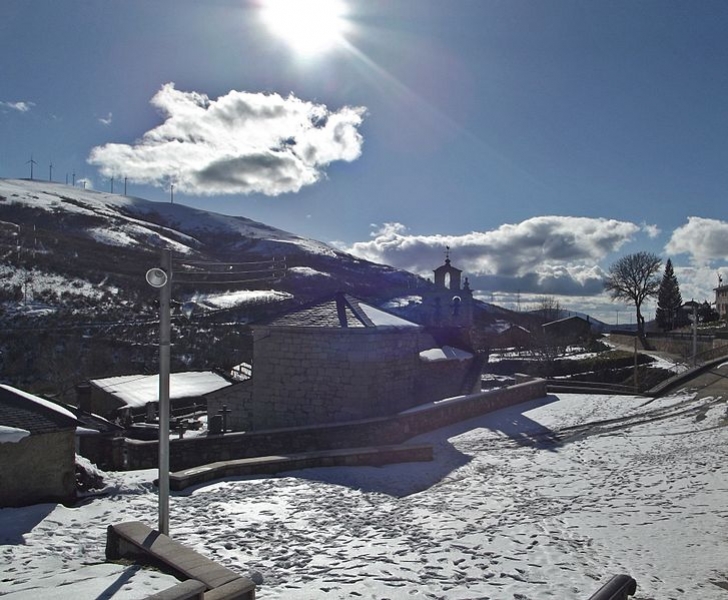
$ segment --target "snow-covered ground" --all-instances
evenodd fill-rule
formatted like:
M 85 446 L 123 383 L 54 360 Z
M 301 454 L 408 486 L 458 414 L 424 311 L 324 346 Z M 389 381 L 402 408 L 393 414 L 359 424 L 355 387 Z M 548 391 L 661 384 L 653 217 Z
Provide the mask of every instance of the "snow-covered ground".
M 728 578 L 728 482 L 726 401 L 680 394 L 651 402 L 644 398 L 559 394 L 474 419 L 416 438 L 435 445 L 435 461 L 373 468 L 320 468 L 256 479 L 242 478 L 203 485 L 172 496 L 170 529 L 173 537 L 227 566 L 261 581 L 259 599 L 401 598 L 586 600 L 614 573 L 628 573 L 638 581 L 637 599 L 726 599 Z M 108 494 L 75 508 L 52 505 L 0 510 L 0 595 L 4 598 L 139 598 L 170 585 L 167 576 L 126 566 L 102 566 L 106 524 L 133 519 L 156 524 L 157 496 L 151 483 L 156 471 L 109 474 Z M 111 571 L 102 577 L 90 574 L 93 568 Z

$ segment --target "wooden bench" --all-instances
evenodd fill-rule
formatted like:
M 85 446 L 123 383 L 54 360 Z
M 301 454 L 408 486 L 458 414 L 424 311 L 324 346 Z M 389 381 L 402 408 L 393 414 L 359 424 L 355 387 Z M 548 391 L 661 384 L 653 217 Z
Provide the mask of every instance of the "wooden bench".
M 255 584 L 250 580 L 186 547 L 140 522 L 128 522 L 108 526 L 107 533 L 106 554 L 107 560 L 131 559 L 137 562 L 154 565 L 182 579 L 188 580 L 181 583 L 152 597 L 158 600 L 183 600 L 189 598 L 197 598 L 207 600 L 253 600 L 255 596 Z
M 589 600 L 627 600 L 628 596 L 633 596 L 636 592 L 637 585 L 635 580 L 629 575 L 619 574 L 621 575 L 615 575 L 603 586 L 595 594 L 591 596 Z
M 308 468 L 342 466 L 379 466 L 396 463 L 433 460 L 433 450 L 431 445 L 390 445 L 361 448 L 317 451 L 277 456 L 268 456 L 222 461 L 170 473 L 170 490 L 179 491 L 191 486 L 222 478 L 277 473 Z

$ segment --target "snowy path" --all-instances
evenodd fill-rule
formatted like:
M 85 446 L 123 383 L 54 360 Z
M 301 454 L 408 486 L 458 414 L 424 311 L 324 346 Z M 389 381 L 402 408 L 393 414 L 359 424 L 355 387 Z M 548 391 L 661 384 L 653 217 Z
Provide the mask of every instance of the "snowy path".
M 261 600 L 319 598 L 575 599 L 585 600 L 613 573 L 629 573 L 638 581 L 637 599 L 684 599 L 725 600 L 728 592 L 715 584 L 728 581 L 728 486 L 726 402 L 680 395 L 648 403 L 644 398 L 562 394 L 504 410 L 417 438 L 435 444 L 435 462 L 371 468 L 311 469 L 269 479 L 240 479 L 204 485 L 173 497 L 171 507 L 172 536 L 225 565 L 263 580 L 257 595 Z M 36 584 L 40 575 L 103 559 L 105 524 L 134 519 L 156 524 L 156 496 L 149 482 L 156 472 L 116 474 L 118 492 L 76 509 L 51 506 L 0 510 L 0 550 L 8 565 L 0 567 L 0 595 L 13 600 L 35 596 L 38 592 L 13 593 Z M 165 583 L 161 574 L 125 588 L 126 595 L 141 588 L 140 596 Z M 19 525 L 5 542 L 5 526 L 26 521 L 35 527 Z

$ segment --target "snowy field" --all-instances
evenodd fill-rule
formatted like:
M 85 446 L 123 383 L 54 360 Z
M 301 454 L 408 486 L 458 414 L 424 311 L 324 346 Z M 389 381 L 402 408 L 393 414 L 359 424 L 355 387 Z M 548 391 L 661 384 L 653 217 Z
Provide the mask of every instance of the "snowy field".
M 371 468 L 321 468 L 256 479 L 242 478 L 203 485 L 172 496 L 170 530 L 174 538 L 260 583 L 258 599 L 362 599 L 439 598 L 448 599 L 587 600 L 612 574 L 628 573 L 638 581 L 637 599 L 728 599 L 728 433 L 725 400 L 678 395 L 650 402 L 644 398 L 562 394 L 477 418 L 415 439 L 435 444 L 435 462 Z M 0 595 L 3 599 L 138 598 L 171 585 L 169 576 L 128 566 L 103 565 L 106 524 L 138 519 L 155 527 L 157 498 L 151 483 L 156 471 L 109 474 L 108 494 L 75 508 L 52 505 L 0 510 Z

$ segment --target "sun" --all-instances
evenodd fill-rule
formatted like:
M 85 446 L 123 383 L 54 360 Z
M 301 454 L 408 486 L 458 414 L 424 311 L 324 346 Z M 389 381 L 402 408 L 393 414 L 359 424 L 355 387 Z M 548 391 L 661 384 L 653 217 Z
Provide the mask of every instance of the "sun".
M 296 52 L 307 55 L 314 54 L 327 50 L 342 42 L 347 29 L 346 6 L 342 0 L 263 0 L 261 7 L 261 16 L 266 25 L 277 35 L 285 40 Z

